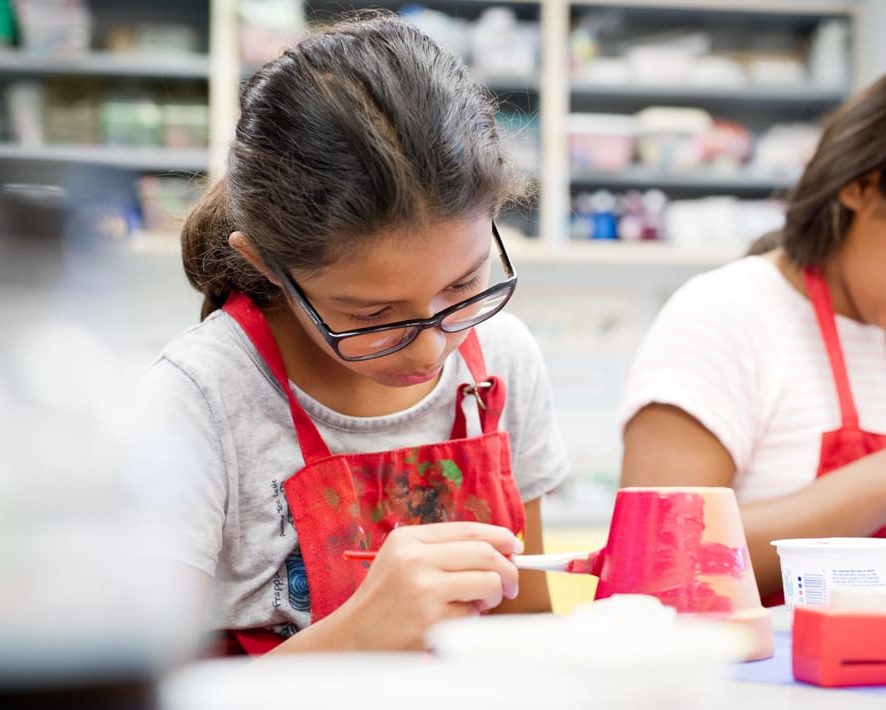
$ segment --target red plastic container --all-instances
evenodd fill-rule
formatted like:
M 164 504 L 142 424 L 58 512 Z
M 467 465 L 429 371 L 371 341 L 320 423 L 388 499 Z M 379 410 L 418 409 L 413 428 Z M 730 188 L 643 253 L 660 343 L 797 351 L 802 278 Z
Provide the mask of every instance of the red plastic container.
M 793 675 L 798 680 L 821 686 L 886 685 L 886 614 L 881 613 L 798 606 L 794 612 L 792 648 L 793 652 Z

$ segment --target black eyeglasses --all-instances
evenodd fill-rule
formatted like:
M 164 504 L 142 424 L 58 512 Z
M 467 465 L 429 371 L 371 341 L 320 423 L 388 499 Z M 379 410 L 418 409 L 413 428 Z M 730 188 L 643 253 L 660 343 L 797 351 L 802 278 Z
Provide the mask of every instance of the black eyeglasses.
M 506 280 L 492 286 L 466 300 L 459 302 L 425 319 L 404 320 L 388 324 L 338 332 L 331 330 L 290 275 L 284 268 L 275 270 L 289 296 L 297 302 L 336 354 L 345 361 L 363 361 L 385 356 L 405 348 L 425 329 L 439 327 L 443 332 L 452 333 L 468 329 L 490 318 L 501 310 L 511 297 L 516 287 L 517 275 L 506 252 L 497 229 L 493 222 L 492 232 L 506 276 Z

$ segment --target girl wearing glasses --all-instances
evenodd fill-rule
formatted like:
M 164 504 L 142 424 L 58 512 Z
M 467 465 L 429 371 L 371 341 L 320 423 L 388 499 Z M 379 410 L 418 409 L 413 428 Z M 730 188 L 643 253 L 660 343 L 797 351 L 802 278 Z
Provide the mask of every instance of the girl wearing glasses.
M 886 135 L 886 80 L 885 76 L 842 106 L 828 122 L 816 151 L 788 199 L 786 223 L 770 251 L 743 259 L 690 281 L 670 300 L 651 330 L 632 367 L 622 415 L 625 447 L 622 478 L 623 485 L 732 485 L 737 492 L 759 588 L 768 604 L 779 603 L 782 584 L 778 560 L 770 541 L 781 538 L 886 535 Z
M 499 143 L 491 102 L 461 64 L 414 28 L 385 14 L 343 22 L 304 40 L 261 69 L 246 85 L 226 175 L 190 214 L 182 234 L 184 267 L 190 282 L 205 295 L 202 322 L 168 345 L 149 373 L 149 404 L 163 421 L 188 491 L 179 528 L 178 560 L 194 568 L 206 593 L 208 626 L 223 633 L 230 648 L 246 652 L 421 648 L 427 626 L 442 619 L 487 611 L 542 611 L 551 608 L 544 576 L 519 573 L 508 556 L 541 550 L 540 497 L 561 482 L 566 466 L 553 419 L 548 383 L 537 346 L 522 323 L 500 311 L 513 293 L 517 278 L 492 219 L 503 204 L 523 195 L 526 186 Z M 351 550 L 379 550 L 371 565 L 345 558 Z

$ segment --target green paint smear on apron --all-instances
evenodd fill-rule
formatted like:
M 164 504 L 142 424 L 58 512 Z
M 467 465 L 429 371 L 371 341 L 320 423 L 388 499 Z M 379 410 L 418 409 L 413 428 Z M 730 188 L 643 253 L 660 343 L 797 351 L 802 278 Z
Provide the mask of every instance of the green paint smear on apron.
M 448 479 L 452 481 L 457 488 L 461 487 L 463 480 L 463 474 L 461 470 L 455 462 L 451 460 L 443 460 L 441 463 L 443 471 L 443 475 Z

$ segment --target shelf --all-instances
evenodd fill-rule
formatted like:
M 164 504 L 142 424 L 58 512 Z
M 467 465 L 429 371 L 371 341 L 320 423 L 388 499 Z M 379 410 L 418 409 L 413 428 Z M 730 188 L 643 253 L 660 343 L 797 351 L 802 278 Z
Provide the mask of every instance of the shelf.
M 428 0 L 422 4 L 429 8 L 447 12 L 455 16 L 474 16 L 484 9 L 491 7 L 510 6 L 517 8 L 526 7 L 537 7 L 543 4 L 544 0 Z M 305 3 L 309 17 L 317 17 L 317 10 L 325 10 L 339 13 L 343 10 L 354 8 L 384 8 L 397 12 L 407 4 L 399 0 L 385 0 L 361 1 L 357 0 L 346 2 L 339 0 L 310 0 Z
M 493 74 L 475 71 L 471 69 L 471 73 L 476 80 L 497 94 L 518 93 L 537 93 L 539 89 L 539 77 L 537 71 L 530 74 Z M 241 73 L 241 81 L 247 81 L 261 67 L 243 67 Z
M 795 85 L 779 86 L 753 86 L 732 88 L 652 85 L 608 85 L 573 79 L 571 83 L 572 98 L 604 101 L 619 100 L 632 100 L 671 103 L 690 102 L 694 104 L 757 104 L 764 103 L 774 106 L 799 107 L 809 106 L 826 107 L 837 104 L 846 98 L 846 92 L 838 88 L 800 87 Z
M 570 0 L 570 4 L 575 7 L 614 8 L 646 14 L 661 13 L 678 16 L 705 14 L 723 17 L 750 17 L 759 16 L 768 17 L 803 18 L 814 19 L 849 15 L 857 9 L 851 1 L 813 1 L 781 0 L 681 0 L 677 3 L 672 0 L 612 0 L 608 2 L 597 0 Z
M 666 266 L 700 268 L 712 268 L 743 256 L 744 248 L 687 248 L 663 242 L 570 241 L 559 247 L 545 244 L 507 231 L 504 236 L 510 256 L 517 262 L 525 264 L 565 264 L 613 266 Z M 128 239 L 128 247 L 133 254 L 159 256 L 180 256 L 180 236 L 176 233 L 138 231 Z
M 488 74 L 471 70 L 476 80 L 496 93 L 513 93 L 526 92 L 537 93 L 539 90 L 539 77 L 537 73 L 526 75 L 504 75 Z
M 570 241 L 560 246 L 541 244 L 527 239 L 506 241 L 508 250 L 518 267 L 520 262 L 528 264 L 575 264 L 585 266 L 666 266 L 700 268 L 712 268 L 726 263 L 744 255 L 744 247 L 712 247 L 704 248 L 679 246 L 664 242 Z
M 126 54 L 106 52 L 94 52 L 67 56 L 31 54 L 19 51 L 2 50 L 0 54 L 0 75 L 23 76 L 51 76 L 58 75 L 193 79 L 207 79 L 209 74 L 209 59 L 207 55 L 187 54 L 170 55 L 150 54 Z
M 794 178 L 782 175 L 756 174 L 751 172 L 722 173 L 711 170 L 696 170 L 679 173 L 668 173 L 638 166 L 633 166 L 626 169 L 617 171 L 572 171 L 571 182 L 573 187 L 581 187 L 621 189 L 638 189 L 653 188 L 710 194 L 717 191 L 729 193 L 769 193 L 790 188 L 794 182 Z
M 0 144 L 0 160 L 12 160 L 48 162 L 64 162 L 89 164 L 140 171 L 157 172 L 201 172 L 206 170 L 208 165 L 208 151 L 199 149 L 173 149 L 158 147 L 92 146 L 54 146 L 28 147 L 11 144 Z

